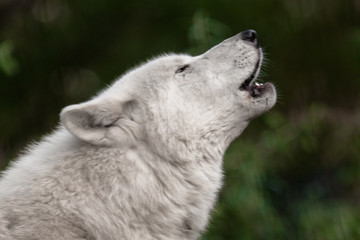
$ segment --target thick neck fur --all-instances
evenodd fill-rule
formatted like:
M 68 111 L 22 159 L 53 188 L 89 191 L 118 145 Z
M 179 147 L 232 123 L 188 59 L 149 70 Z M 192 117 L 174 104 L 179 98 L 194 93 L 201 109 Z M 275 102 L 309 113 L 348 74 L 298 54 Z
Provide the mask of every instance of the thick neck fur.
M 218 149 L 202 149 L 203 145 L 189 142 L 187 147 L 185 142 L 183 147 L 197 149 L 195 161 L 182 161 L 178 159 L 165 159 L 159 154 L 153 152 L 147 143 L 139 142 L 126 149 L 103 149 L 88 152 L 90 161 L 83 166 L 88 169 L 84 172 L 90 175 L 89 179 L 97 193 L 105 204 L 99 209 L 129 216 L 125 219 L 132 219 L 128 226 L 145 235 L 138 237 L 142 240 L 146 236 L 156 236 L 155 239 L 164 239 L 172 233 L 174 239 L 196 239 L 205 228 L 208 221 L 208 215 L 215 202 L 217 194 L 221 186 L 222 178 L 222 152 Z M 110 159 L 101 159 L 103 151 L 112 152 Z M 118 221 L 116 214 L 113 219 L 108 221 Z M 126 234 L 127 230 L 122 228 L 122 234 Z M 109 175 L 109 167 L 113 170 Z M 168 226 L 163 226 L 165 221 Z M 100 226 L 99 231 L 104 228 Z M 98 235 L 103 236 L 104 232 Z M 128 235 L 133 236 L 134 232 Z
M 125 148 L 97 147 L 82 143 L 61 127 L 57 132 L 46 138 L 25 156 L 14 163 L 14 167 L 6 172 L 0 185 L 0 191 L 9 193 L 15 189 L 23 188 L 20 192 L 24 194 L 23 201 L 35 201 L 40 193 L 46 201 L 51 214 L 59 214 L 65 217 L 71 216 L 76 225 L 90 237 L 97 239 L 168 239 L 169 235 L 174 239 L 196 239 L 206 227 L 210 211 L 213 206 L 222 183 L 222 151 L 217 147 L 204 149 L 202 144 L 190 142 L 182 146 L 195 150 L 196 161 L 176 161 L 163 158 L 160 154 L 155 154 L 144 141 Z M 10 194 L 5 194 L 8 198 L 0 201 L 6 201 L 8 205 L 19 204 L 14 202 Z M 25 180 L 30 190 L 24 188 Z M 39 162 L 44 155 L 49 157 Z M 26 216 L 26 208 L 21 210 Z M 43 171 L 35 170 L 42 167 Z M 55 197 L 53 192 L 59 192 Z

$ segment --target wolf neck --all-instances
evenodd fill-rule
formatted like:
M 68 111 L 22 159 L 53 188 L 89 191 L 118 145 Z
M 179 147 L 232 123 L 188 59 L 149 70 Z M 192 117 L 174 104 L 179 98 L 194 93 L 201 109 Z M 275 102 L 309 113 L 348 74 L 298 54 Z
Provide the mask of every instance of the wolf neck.
M 182 135 L 170 134 L 168 138 L 163 138 L 164 135 L 159 137 L 159 141 L 147 143 L 151 149 L 168 161 L 177 162 L 199 162 L 203 161 L 217 165 L 222 164 L 223 157 L 228 147 L 233 140 L 241 134 L 246 125 L 241 128 L 237 127 L 233 129 L 229 129 L 223 132 L 213 131 L 207 131 L 200 134 L 194 134 L 193 137 L 185 137 Z
M 172 138 L 164 139 L 162 141 L 154 142 L 147 142 L 143 143 L 149 148 L 149 151 L 151 151 L 165 161 L 176 163 L 184 164 L 194 162 L 202 162 L 200 161 L 210 162 L 218 164 L 221 164 L 223 156 L 225 152 L 226 148 L 225 144 L 213 141 L 204 137 L 203 139 L 195 138 L 191 139 L 187 139 L 179 137 L 172 135 Z

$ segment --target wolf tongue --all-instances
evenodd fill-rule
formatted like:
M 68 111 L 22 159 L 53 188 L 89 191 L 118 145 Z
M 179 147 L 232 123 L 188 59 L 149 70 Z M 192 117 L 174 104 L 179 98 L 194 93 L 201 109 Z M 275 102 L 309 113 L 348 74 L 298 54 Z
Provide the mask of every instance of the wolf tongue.
M 252 85 L 254 86 L 250 86 L 250 93 L 252 97 L 257 97 L 261 94 L 262 86 L 263 85 Z

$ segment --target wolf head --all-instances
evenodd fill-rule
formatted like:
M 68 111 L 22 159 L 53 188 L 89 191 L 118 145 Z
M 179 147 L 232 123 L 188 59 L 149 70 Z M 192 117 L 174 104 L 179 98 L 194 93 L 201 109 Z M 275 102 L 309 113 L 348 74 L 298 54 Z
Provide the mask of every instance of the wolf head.
M 90 101 L 66 107 L 61 113 L 61 121 L 65 128 L 76 137 L 84 142 L 99 146 L 110 147 L 116 147 L 134 144 L 139 141 L 146 142 L 154 149 L 164 152 L 164 147 L 171 157 L 178 152 L 196 151 L 202 143 L 211 144 L 219 149 L 223 149 L 242 132 L 250 120 L 273 107 L 276 101 L 276 92 L 274 87 L 271 83 L 257 84 L 255 80 L 259 73 L 263 57 L 262 51 L 258 44 L 255 31 L 249 30 L 236 35 L 222 42 L 199 56 L 195 56 L 171 54 L 155 58 L 125 74 L 112 85 Z

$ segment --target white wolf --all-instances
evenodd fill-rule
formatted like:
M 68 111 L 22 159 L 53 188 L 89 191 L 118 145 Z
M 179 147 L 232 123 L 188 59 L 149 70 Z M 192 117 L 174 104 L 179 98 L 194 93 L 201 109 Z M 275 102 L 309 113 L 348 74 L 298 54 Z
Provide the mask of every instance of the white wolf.
M 262 52 L 258 45 L 255 31 L 249 30 L 228 39 L 199 56 L 179 55 L 166 55 L 147 62 L 124 75 L 111 86 L 89 101 L 64 108 L 61 114 L 61 126 L 52 134 L 33 146 L 4 173 L 0 182 L 0 239 L 9 240 L 113 240 L 117 239 L 136 240 L 170 240 L 197 239 L 206 228 L 211 210 L 216 200 L 217 194 L 222 184 L 222 157 L 227 147 L 244 129 L 253 118 L 270 109 L 276 103 L 276 91 L 271 83 L 259 84 L 255 83 L 262 61 Z

